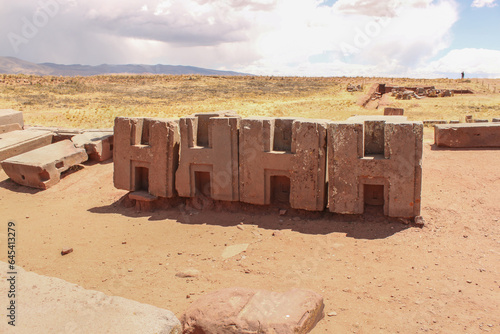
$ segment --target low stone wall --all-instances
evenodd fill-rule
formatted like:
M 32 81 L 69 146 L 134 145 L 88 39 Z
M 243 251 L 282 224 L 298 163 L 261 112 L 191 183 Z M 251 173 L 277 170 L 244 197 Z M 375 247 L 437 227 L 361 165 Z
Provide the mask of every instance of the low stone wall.
M 500 124 L 492 123 L 466 123 L 462 124 L 435 125 L 435 143 L 437 146 L 453 148 L 487 148 L 500 147 Z
M 281 206 L 312 211 L 323 211 L 328 207 L 330 212 L 358 214 L 363 212 L 365 204 L 382 206 L 387 215 L 393 217 L 414 217 L 420 214 L 422 138 L 422 122 L 410 122 L 403 116 L 380 116 L 354 117 L 345 122 L 292 118 L 253 117 L 242 119 L 236 114 L 198 114 L 183 118 L 179 121 L 143 118 L 117 118 L 115 122 L 114 177 L 115 187 L 133 192 L 132 197 L 139 201 L 152 201 L 175 197 L 208 198 L 213 200 L 234 201 L 260 205 L 276 204 Z M 345 183 L 348 175 L 349 187 L 340 186 Z

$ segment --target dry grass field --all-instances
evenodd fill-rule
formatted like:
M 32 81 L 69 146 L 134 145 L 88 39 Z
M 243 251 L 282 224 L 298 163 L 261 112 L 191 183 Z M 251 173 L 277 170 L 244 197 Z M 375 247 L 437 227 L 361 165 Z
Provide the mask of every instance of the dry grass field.
M 194 113 L 233 110 L 243 116 L 303 117 L 342 120 L 354 114 L 383 114 L 383 109 L 367 110 L 358 105 L 357 101 L 365 94 L 373 83 L 384 83 L 402 86 L 434 86 L 445 89 L 472 89 L 476 95 L 458 95 L 446 98 L 428 98 L 405 101 L 389 98 L 389 105 L 404 108 L 409 120 L 442 119 L 463 119 L 466 114 L 473 114 L 475 118 L 491 118 L 500 116 L 500 80 L 476 79 L 465 80 L 437 79 L 346 78 L 264 77 L 223 77 L 190 75 L 178 76 L 156 75 L 122 75 L 83 77 L 62 77 L 14 75 L 0 75 L 0 107 L 23 111 L 26 123 L 30 125 L 88 128 L 112 128 L 114 117 L 121 116 L 178 117 Z M 350 93 L 345 90 L 349 83 L 363 85 L 365 91 Z

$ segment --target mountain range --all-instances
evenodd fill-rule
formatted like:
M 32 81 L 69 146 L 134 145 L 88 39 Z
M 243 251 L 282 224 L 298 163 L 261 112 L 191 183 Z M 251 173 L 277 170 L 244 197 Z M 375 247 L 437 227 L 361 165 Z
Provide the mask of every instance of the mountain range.
M 38 64 L 26 61 L 13 57 L 0 57 L 0 74 L 16 74 L 39 75 L 64 76 L 86 76 L 112 74 L 158 74 L 177 75 L 188 74 L 232 76 L 243 75 L 251 75 L 249 74 L 230 71 L 221 71 L 190 66 L 170 65 L 154 65 L 132 64 L 118 65 L 104 64 L 95 66 L 75 64 L 71 65 L 66 65 L 50 63 L 42 63 Z

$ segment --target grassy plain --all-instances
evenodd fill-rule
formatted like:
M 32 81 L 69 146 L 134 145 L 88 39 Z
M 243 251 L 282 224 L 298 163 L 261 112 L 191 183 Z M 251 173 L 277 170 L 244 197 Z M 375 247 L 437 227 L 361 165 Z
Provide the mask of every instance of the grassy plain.
M 458 95 L 446 98 L 426 98 L 419 100 L 402 101 L 389 97 L 389 105 L 405 108 L 405 114 L 412 120 L 439 119 L 463 119 L 468 114 L 473 114 L 475 118 L 500 117 L 500 80 L 488 79 L 453 80 L 449 79 L 434 79 L 350 78 L 342 77 L 316 78 L 294 77 L 239 77 L 186 75 L 182 76 L 150 75 L 119 75 L 84 77 L 62 77 L 14 75 L 0 75 L 0 108 L 10 108 L 23 111 L 26 124 L 35 125 L 86 128 L 101 128 L 112 127 L 115 116 L 180 117 L 194 113 L 232 110 L 243 116 L 300 117 L 343 120 L 352 115 L 383 114 L 383 108 L 372 110 L 361 107 L 357 103 L 373 83 L 384 83 L 403 86 L 433 86 L 450 89 L 472 89 L 476 95 Z M 348 83 L 363 85 L 365 91 L 350 93 L 345 90 Z

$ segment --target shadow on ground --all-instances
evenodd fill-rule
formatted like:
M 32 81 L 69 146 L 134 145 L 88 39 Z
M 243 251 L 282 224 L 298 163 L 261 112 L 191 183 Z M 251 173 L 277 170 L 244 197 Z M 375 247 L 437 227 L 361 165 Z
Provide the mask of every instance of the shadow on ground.
M 494 147 L 474 148 L 458 148 L 442 147 L 435 145 L 437 144 L 433 144 L 431 145 L 430 146 L 432 151 L 491 151 L 496 151 L 500 150 L 500 147 Z
M 404 219 L 385 217 L 380 207 L 366 207 L 364 215 L 344 215 L 331 213 L 326 211 L 320 212 L 313 212 L 291 209 L 283 205 L 258 206 L 237 202 L 202 202 L 191 199 L 177 198 L 169 200 L 163 200 L 154 207 L 147 209 L 138 205 L 134 201 L 129 199 L 128 194 L 110 205 L 91 208 L 89 212 L 100 214 L 120 214 L 131 218 L 146 217 L 151 221 L 174 220 L 180 223 L 190 225 L 200 225 L 204 224 L 221 226 L 225 227 L 236 226 L 240 224 L 256 225 L 260 228 L 271 230 L 290 230 L 305 234 L 324 235 L 335 233 L 345 233 L 347 237 L 358 239 L 384 239 L 411 227 L 419 228 L 412 221 Z

